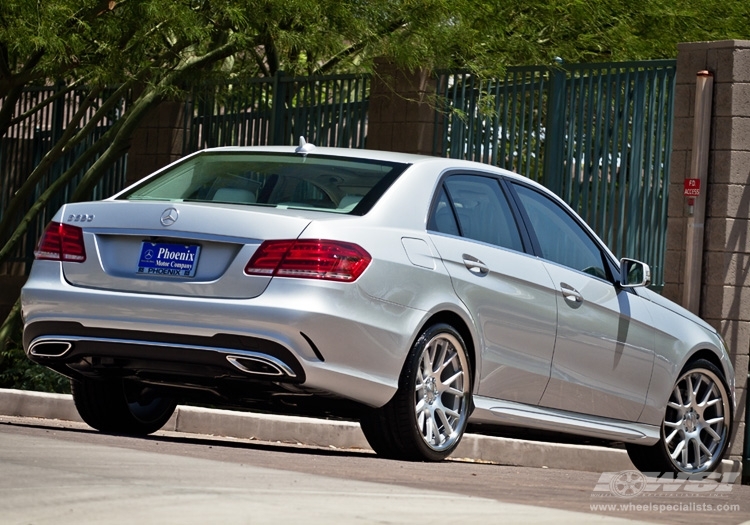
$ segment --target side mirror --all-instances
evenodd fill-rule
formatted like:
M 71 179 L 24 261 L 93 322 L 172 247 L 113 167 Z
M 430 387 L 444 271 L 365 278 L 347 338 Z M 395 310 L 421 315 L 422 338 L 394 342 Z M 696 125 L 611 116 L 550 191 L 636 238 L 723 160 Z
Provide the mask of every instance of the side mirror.
M 651 274 L 649 266 L 642 262 L 632 259 L 624 258 L 620 260 L 620 286 L 623 288 L 631 288 L 647 286 L 651 283 Z

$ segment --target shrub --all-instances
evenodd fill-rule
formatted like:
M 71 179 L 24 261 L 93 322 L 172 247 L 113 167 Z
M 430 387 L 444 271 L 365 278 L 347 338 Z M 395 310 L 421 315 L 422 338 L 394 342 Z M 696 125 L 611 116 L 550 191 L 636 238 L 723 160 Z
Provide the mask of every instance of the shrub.
M 0 388 L 5 388 L 60 393 L 70 393 L 69 382 L 67 378 L 47 368 L 34 363 L 27 358 L 21 346 L 21 330 L 19 326 L 5 343 L 4 348 L 0 345 Z

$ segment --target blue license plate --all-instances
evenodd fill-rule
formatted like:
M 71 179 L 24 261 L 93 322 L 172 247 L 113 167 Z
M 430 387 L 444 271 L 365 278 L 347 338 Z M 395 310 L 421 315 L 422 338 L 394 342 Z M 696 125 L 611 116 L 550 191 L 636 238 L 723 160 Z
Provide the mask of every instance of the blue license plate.
M 198 258 L 201 246 L 195 245 L 172 244 L 166 243 L 155 243 L 143 241 L 137 270 L 137 274 L 145 274 L 184 277 L 194 277 L 196 271 Z

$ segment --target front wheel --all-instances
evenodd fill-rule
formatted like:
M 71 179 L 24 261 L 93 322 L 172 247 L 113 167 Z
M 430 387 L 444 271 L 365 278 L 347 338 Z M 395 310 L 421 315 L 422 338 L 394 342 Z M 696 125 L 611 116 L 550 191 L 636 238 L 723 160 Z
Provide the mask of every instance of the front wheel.
M 89 426 L 106 433 L 137 435 L 148 435 L 162 428 L 172 415 L 176 407 L 176 401 L 172 398 L 158 395 L 152 388 L 119 379 L 98 380 L 86 379 L 71 379 L 71 392 L 76 407 L 81 417 Z
M 382 456 L 391 458 L 422 461 L 436 461 L 448 457 L 458 445 L 464 433 L 471 408 L 471 377 L 466 347 L 460 334 L 452 327 L 446 324 L 436 324 L 424 330 L 411 349 L 400 378 L 398 390 L 391 401 L 381 408 L 372 410 L 363 416 L 360 423 L 365 436 L 375 452 Z
M 709 361 L 701 359 L 691 363 L 684 369 L 675 384 L 667 405 L 659 443 L 649 447 L 629 444 L 627 448 L 630 459 L 639 470 L 646 472 L 700 473 L 713 471 L 719 464 L 727 448 L 732 420 L 732 405 L 724 377 L 721 371 Z

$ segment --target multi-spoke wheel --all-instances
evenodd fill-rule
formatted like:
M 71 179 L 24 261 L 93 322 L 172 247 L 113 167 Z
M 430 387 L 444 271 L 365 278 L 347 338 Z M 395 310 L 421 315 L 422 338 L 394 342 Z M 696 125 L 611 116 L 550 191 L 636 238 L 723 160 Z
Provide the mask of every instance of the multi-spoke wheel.
M 419 337 L 411 349 L 399 382 L 399 389 L 393 399 L 383 407 L 364 415 L 361 421 L 362 430 L 374 450 L 381 456 L 414 460 L 440 460 L 450 455 L 457 446 L 464 432 L 471 407 L 471 384 L 470 369 L 465 345 L 459 333 L 448 325 L 438 324 L 427 328 Z
M 433 337 L 425 344 L 418 361 L 414 391 L 414 409 L 418 431 L 428 447 L 437 452 L 453 449 L 460 439 L 467 419 L 467 403 L 469 395 L 468 368 L 463 345 L 456 336 L 447 332 L 440 332 Z
M 688 365 L 675 384 L 668 402 L 662 427 L 660 442 L 651 447 L 628 446 L 628 453 L 635 466 L 643 471 L 666 471 L 692 473 L 699 473 L 713 470 L 719 463 L 727 447 L 732 419 L 731 400 L 721 371 L 709 361 L 698 360 Z

